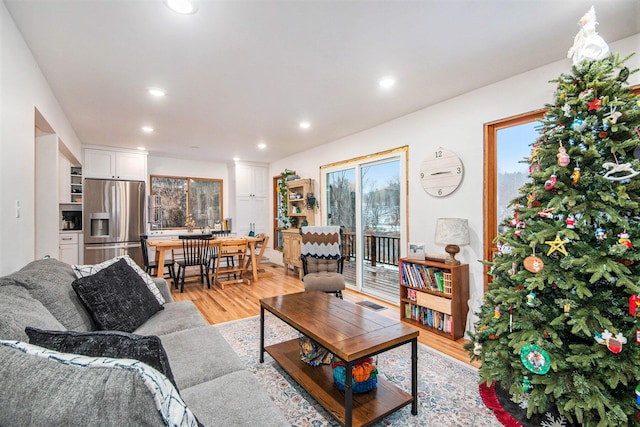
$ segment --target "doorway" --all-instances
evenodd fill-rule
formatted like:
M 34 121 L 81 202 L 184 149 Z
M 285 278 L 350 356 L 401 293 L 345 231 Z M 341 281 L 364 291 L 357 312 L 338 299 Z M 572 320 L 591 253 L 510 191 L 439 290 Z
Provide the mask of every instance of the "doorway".
M 395 150 L 321 167 L 321 189 L 325 202 L 322 211 L 322 215 L 326 224 L 341 226 L 343 231 L 343 244 L 342 250 L 345 257 L 344 272 L 347 285 L 367 294 L 395 303 L 399 303 L 398 261 L 401 255 L 401 247 L 406 244 L 406 146 Z

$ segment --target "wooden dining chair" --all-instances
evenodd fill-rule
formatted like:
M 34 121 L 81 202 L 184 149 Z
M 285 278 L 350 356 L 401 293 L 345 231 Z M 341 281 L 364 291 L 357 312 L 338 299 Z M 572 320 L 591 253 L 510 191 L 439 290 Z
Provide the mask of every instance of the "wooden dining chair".
M 207 288 L 211 288 L 208 272 L 208 264 L 211 256 L 209 256 L 211 235 L 180 235 L 179 238 L 182 242 L 182 251 L 183 249 L 182 259 L 176 260 L 178 267 L 177 277 L 180 282 L 180 292 L 184 292 L 184 286 L 186 271 L 186 267 L 199 267 L 201 283 L 207 282 Z
M 226 239 L 220 239 L 219 249 L 214 276 L 214 283 L 224 289 L 225 285 L 240 283 L 251 284 L 251 282 L 243 276 L 246 256 L 247 256 L 248 242 L 246 239 Z M 227 262 L 223 266 L 222 259 L 233 259 L 233 263 Z M 226 280 L 222 280 L 221 276 L 226 276 Z

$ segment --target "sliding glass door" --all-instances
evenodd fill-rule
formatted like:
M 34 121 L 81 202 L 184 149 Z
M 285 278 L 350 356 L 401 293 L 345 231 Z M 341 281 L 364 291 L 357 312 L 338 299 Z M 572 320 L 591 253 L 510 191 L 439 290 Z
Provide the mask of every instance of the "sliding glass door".
M 399 301 L 398 266 L 401 246 L 406 239 L 406 149 L 402 148 L 385 153 L 344 162 L 340 164 L 323 167 L 321 184 L 325 202 L 323 213 L 327 225 L 337 225 L 343 227 L 343 253 L 345 257 L 344 272 L 348 285 L 368 294 L 394 302 Z

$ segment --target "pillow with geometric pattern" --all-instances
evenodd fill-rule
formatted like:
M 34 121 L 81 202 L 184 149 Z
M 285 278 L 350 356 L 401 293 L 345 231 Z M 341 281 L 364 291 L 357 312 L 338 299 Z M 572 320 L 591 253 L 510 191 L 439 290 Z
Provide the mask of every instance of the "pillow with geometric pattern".
M 168 378 L 174 386 L 178 389 L 170 367 L 169 361 L 159 336 L 144 336 L 118 331 L 102 331 L 84 332 L 43 330 L 26 326 L 25 332 L 29 338 L 29 343 L 59 352 L 77 354 L 94 357 L 122 358 L 139 360 L 157 370 Z
M 125 259 L 124 258 L 92 275 L 75 280 L 72 284 L 74 290 L 93 318 L 98 330 L 115 330 L 127 332 L 132 332 L 163 308 L 140 277 L 127 263 Z
M 83 278 L 92 275 L 122 259 L 124 259 L 127 263 L 143 280 L 160 304 L 164 304 L 166 302 L 153 280 L 145 271 L 141 269 L 131 257 L 127 255 L 121 255 L 105 261 L 101 263 L 92 265 L 72 265 L 72 269 L 77 278 Z

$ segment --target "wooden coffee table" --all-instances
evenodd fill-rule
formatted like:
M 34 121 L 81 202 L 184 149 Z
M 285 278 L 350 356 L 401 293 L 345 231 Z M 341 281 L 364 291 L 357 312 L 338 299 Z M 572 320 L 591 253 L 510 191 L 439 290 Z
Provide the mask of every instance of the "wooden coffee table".
M 264 363 L 264 350 L 268 352 L 282 368 L 345 426 L 366 426 L 411 403 L 413 415 L 417 415 L 417 340 L 419 333 L 417 329 L 386 317 L 370 310 L 319 291 L 307 291 L 299 293 L 261 299 L 260 325 L 260 362 Z M 380 376 L 377 387 L 370 392 L 354 394 L 352 388 L 352 368 L 355 362 L 409 343 L 412 350 L 412 394 L 407 393 Z M 303 334 L 309 337 L 344 361 L 346 365 L 345 391 L 341 392 L 333 382 L 331 365 L 311 366 L 301 360 L 299 350 L 299 339 L 295 339 L 264 347 L 264 317 L 265 309 Z

